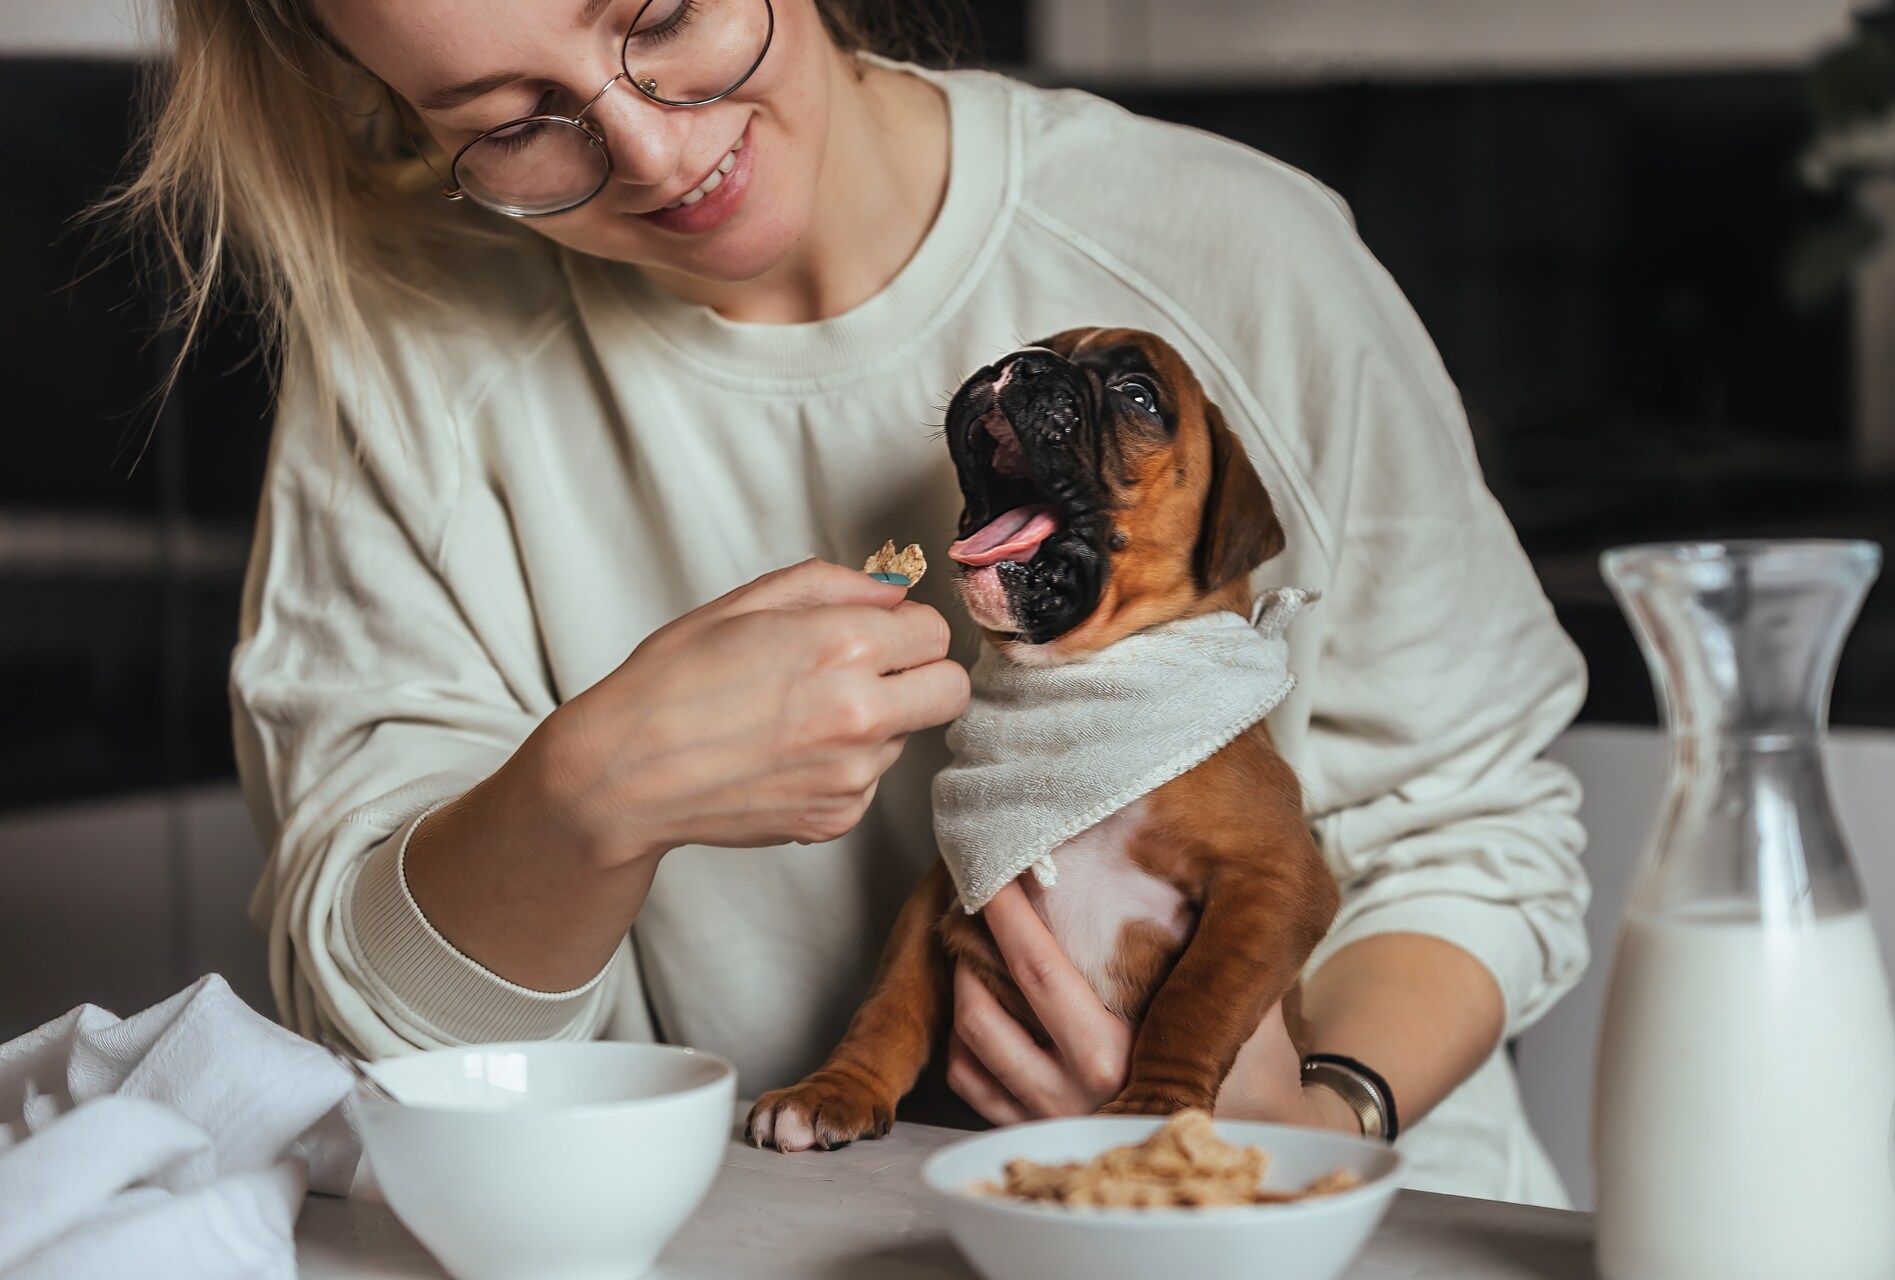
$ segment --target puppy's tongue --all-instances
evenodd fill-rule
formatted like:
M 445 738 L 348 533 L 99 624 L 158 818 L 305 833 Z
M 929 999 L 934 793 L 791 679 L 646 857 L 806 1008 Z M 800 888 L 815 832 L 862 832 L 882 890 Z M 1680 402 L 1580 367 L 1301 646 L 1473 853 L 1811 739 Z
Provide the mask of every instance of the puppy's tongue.
M 969 536 L 950 544 L 949 556 L 963 565 L 979 567 L 994 564 L 1003 560 L 1024 561 L 1031 559 L 1041 543 L 1060 528 L 1049 504 L 1032 504 L 1015 508 L 1003 514 Z

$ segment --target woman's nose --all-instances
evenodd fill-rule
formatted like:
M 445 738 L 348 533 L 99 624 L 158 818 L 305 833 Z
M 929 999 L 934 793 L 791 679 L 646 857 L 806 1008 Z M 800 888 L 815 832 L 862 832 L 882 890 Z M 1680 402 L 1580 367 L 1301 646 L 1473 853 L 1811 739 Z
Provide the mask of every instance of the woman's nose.
M 691 126 L 687 111 L 659 106 L 621 79 L 588 113 L 603 133 L 612 164 L 612 181 L 628 185 L 658 186 L 673 178 L 682 159 Z

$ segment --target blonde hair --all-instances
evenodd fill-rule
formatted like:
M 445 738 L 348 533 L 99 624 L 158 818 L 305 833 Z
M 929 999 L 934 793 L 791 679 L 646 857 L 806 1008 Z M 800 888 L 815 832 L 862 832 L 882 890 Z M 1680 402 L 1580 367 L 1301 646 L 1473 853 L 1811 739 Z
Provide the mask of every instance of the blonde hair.
M 135 176 L 91 211 L 143 236 L 169 276 L 167 321 L 183 332 L 178 355 L 157 394 L 167 394 L 216 305 L 227 299 L 257 314 L 273 376 L 290 353 L 301 353 L 322 417 L 335 421 L 337 355 L 374 380 L 385 370 L 364 318 L 373 309 L 405 299 L 426 304 L 442 256 L 474 245 L 506 243 L 524 233 L 498 216 L 447 217 L 419 196 L 439 185 L 433 170 L 416 149 L 425 133 L 409 108 L 326 34 L 300 0 L 165 0 L 161 7 L 172 58 L 152 70 L 143 90 L 142 158 Z M 842 48 L 924 60 L 953 57 L 959 23 L 911 0 L 815 0 L 828 34 Z

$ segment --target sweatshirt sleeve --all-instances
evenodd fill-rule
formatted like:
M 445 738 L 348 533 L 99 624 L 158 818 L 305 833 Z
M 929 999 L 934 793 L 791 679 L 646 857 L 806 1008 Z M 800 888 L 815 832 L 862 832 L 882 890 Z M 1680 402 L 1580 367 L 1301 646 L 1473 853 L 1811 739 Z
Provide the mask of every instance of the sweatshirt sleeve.
M 1272 386 L 1258 391 L 1274 433 L 1294 435 L 1328 547 L 1318 650 L 1307 672 L 1309 718 L 1301 761 L 1314 830 L 1344 893 L 1343 910 L 1311 969 L 1349 942 L 1397 931 L 1433 935 L 1463 948 L 1491 971 L 1505 999 L 1508 1037 L 1530 1025 L 1575 984 L 1589 957 L 1584 922 L 1590 888 L 1579 858 L 1584 841 L 1575 776 L 1541 755 L 1582 706 L 1586 683 L 1583 659 L 1559 625 L 1510 523 L 1482 479 L 1461 399 L 1406 297 L 1361 242 L 1340 203 L 1305 179 L 1300 193 L 1284 201 L 1273 281 L 1294 315 L 1268 319 Z
M 239 776 L 269 859 L 251 904 L 252 917 L 268 934 L 272 987 L 283 1023 L 302 1035 L 335 1034 L 369 1057 L 475 1041 L 592 1037 L 604 1026 L 629 945 L 586 984 L 566 992 L 536 992 L 509 982 L 466 957 L 431 926 L 408 891 L 402 867 L 407 838 L 425 814 L 464 793 L 501 765 L 554 705 L 543 683 L 506 676 L 435 565 L 458 474 L 447 422 L 442 444 L 358 431 L 348 417 L 332 436 L 294 375 L 284 385 L 248 569 L 230 683 Z

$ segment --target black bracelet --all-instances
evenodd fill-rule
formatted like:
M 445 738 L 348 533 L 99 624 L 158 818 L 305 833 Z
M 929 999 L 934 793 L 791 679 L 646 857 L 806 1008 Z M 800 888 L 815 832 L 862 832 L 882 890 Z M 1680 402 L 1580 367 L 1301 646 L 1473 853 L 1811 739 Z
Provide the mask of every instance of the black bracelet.
M 1311 1053 L 1303 1059 L 1304 1064 L 1327 1063 L 1358 1074 L 1377 1095 L 1384 1118 L 1384 1131 L 1380 1136 L 1390 1144 L 1399 1136 L 1400 1126 L 1394 1094 L 1385 1079 L 1379 1073 L 1356 1059 L 1344 1055 L 1329 1053 Z

